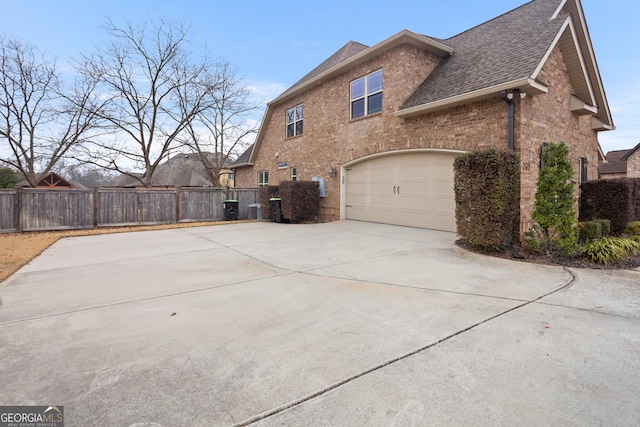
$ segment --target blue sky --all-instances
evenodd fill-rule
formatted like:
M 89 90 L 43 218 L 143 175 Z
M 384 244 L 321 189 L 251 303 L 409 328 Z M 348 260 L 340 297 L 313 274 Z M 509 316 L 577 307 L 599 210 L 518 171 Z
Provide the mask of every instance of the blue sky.
M 122 1 L 58 0 L 23 0 L 4 3 L 0 19 L 0 32 L 33 44 L 57 56 L 60 65 L 104 43 L 106 36 L 101 26 L 107 16 L 118 24 L 128 21 L 156 20 L 162 18 L 182 19 L 192 23 L 192 41 L 230 62 L 244 79 L 245 84 L 264 100 L 268 102 L 349 41 L 353 40 L 372 46 L 404 29 L 440 38 L 447 38 L 524 4 L 525 0 L 374 1 L 358 2 L 328 0 L 308 2 L 281 1 L 159 0 Z M 582 3 L 604 85 L 617 130 L 599 133 L 603 151 L 631 148 L 640 142 L 640 25 L 636 22 L 640 14 L 640 2 L 636 0 L 583 0 Z

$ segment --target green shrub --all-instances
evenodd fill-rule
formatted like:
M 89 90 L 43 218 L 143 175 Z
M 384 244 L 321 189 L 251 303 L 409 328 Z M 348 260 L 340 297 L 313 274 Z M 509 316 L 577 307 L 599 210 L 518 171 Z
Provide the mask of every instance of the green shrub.
M 518 202 L 519 192 L 519 161 L 517 155 L 511 151 L 497 150 L 492 149 L 472 152 L 458 155 L 454 161 L 455 183 L 456 218 L 458 234 L 462 239 L 474 247 L 486 250 L 499 250 L 507 247 L 512 244 L 517 223 L 519 210 Z
M 551 143 L 545 147 L 542 152 L 543 165 L 540 170 L 532 218 L 539 225 L 539 232 L 533 237 L 538 240 L 534 243 L 548 253 L 558 249 L 562 250 L 566 255 L 575 251 L 577 238 L 575 227 L 577 216 L 574 210 L 574 196 L 575 184 L 573 180 L 574 174 L 567 146 L 562 142 L 557 144 Z
M 598 221 L 590 221 L 586 222 L 582 222 L 578 223 L 577 231 L 578 233 L 578 242 L 582 243 L 599 238 L 603 237 L 603 230 L 602 223 Z
M 594 222 L 597 222 L 601 224 L 602 232 L 602 237 L 606 237 L 610 235 L 611 233 L 611 220 L 607 219 L 595 219 Z
M 606 265 L 624 260 L 630 256 L 640 254 L 640 242 L 629 238 L 615 237 L 606 237 L 590 241 L 583 245 L 580 251 L 581 256 L 592 262 Z
M 625 235 L 630 236 L 640 236 L 640 221 L 634 221 L 627 224 L 627 225 L 625 229 Z

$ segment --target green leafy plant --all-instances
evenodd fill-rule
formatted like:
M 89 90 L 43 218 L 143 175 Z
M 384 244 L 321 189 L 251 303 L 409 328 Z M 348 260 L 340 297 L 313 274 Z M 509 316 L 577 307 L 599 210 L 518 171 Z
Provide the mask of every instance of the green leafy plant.
M 624 260 L 630 256 L 640 254 L 640 241 L 629 238 L 619 237 L 605 237 L 593 240 L 588 242 L 581 247 L 580 253 L 583 258 L 595 263 L 607 265 Z
M 533 237 L 538 241 L 534 242 L 548 254 L 556 249 L 561 249 L 566 255 L 575 252 L 577 242 L 575 225 L 577 221 L 577 216 L 574 208 L 575 198 L 574 200 L 575 183 L 573 179 L 574 173 L 569 157 L 569 151 L 566 145 L 562 142 L 557 144 L 551 143 L 543 149 L 542 155 L 543 165 L 540 170 L 532 219 L 537 222 L 539 229 Z
M 640 236 L 640 221 L 634 221 L 627 224 L 627 225 L 625 229 L 625 235 L 630 236 Z
M 583 243 L 598 238 L 603 237 L 603 230 L 602 223 L 598 221 L 587 221 L 578 223 L 577 231 L 578 235 L 578 242 Z
M 611 220 L 607 219 L 596 219 L 593 221 L 601 224 L 602 233 L 602 237 L 606 237 L 610 235 L 611 233 Z

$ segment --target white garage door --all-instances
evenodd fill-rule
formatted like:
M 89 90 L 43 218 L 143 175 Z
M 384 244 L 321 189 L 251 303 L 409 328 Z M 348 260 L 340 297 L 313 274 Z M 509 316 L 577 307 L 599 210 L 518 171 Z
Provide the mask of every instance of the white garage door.
M 345 218 L 350 219 L 401 225 L 456 232 L 455 217 L 454 176 L 453 167 L 455 153 L 425 152 L 412 152 L 377 157 L 357 163 L 346 169 L 345 191 L 346 209 Z

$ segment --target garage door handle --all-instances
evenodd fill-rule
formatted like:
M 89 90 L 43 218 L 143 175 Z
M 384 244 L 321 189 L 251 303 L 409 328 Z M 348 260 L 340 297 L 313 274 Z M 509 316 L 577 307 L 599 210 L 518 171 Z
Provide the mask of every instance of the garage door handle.
M 396 194 L 396 186 L 394 186 L 393 189 L 394 194 Z
M 397 194 L 400 195 L 400 188 L 401 187 L 397 186 Z

